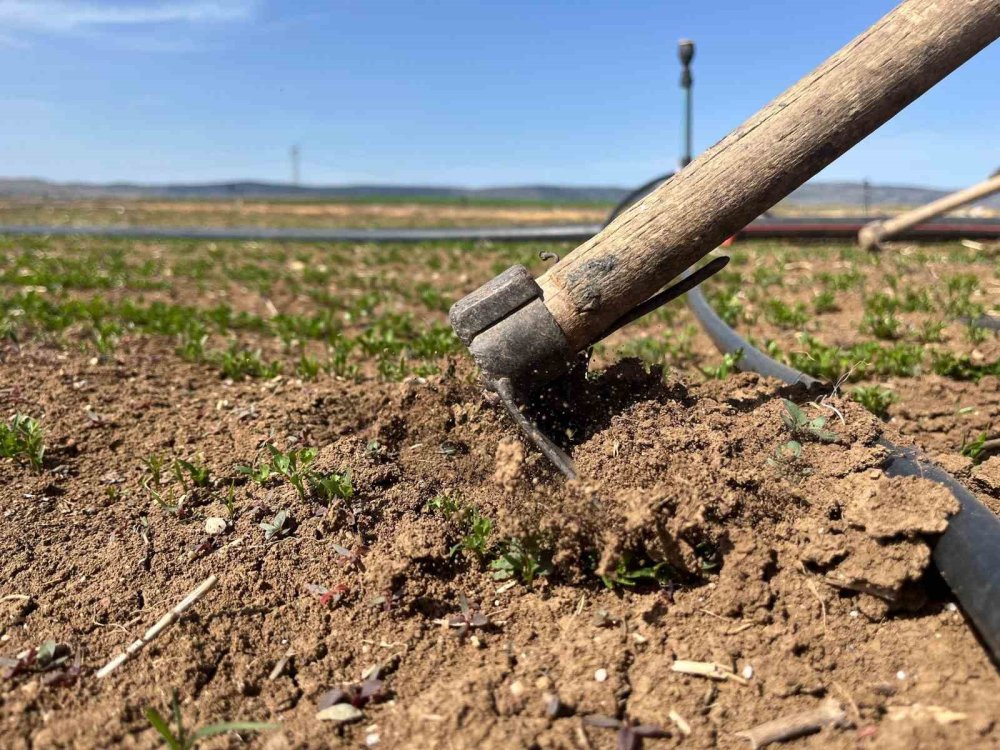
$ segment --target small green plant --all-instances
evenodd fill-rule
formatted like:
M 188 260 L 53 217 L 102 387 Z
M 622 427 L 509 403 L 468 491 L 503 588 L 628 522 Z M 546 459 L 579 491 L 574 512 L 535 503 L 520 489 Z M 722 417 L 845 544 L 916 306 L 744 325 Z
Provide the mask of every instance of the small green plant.
M 836 302 L 836 296 L 834 292 L 828 288 L 819 292 L 813 299 L 813 309 L 816 314 L 820 314 L 837 311 L 839 308 Z
M 979 464 L 985 457 L 985 452 L 986 444 L 989 438 L 987 432 L 984 432 L 972 440 L 964 437 L 960 450 L 961 455 L 965 456 L 971 459 L 974 464 Z
M 552 573 L 550 557 L 534 537 L 526 538 L 512 538 L 505 545 L 498 558 L 492 561 L 490 565 L 495 580 L 502 580 L 517 578 L 525 585 L 530 587 L 536 578 Z
M 265 521 L 258 524 L 259 528 L 264 531 L 265 537 L 265 541 L 269 541 L 276 537 L 285 536 L 291 532 L 291 527 L 288 514 L 286 510 L 280 510 L 274 515 L 270 521 Z
M 921 325 L 916 334 L 916 339 L 922 343 L 934 343 L 943 341 L 943 332 L 946 324 L 942 321 L 926 320 Z
M 281 372 L 281 363 L 276 361 L 268 363 L 263 360 L 259 349 L 253 350 L 241 348 L 234 342 L 229 349 L 218 354 L 216 358 L 217 363 L 224 376 L 238 382 L 247 378 L 263 378 L 268 379 L 276 377 Z
M 317 472 L 310 472 L 307 476 L 307 482 L 311 492 L 316 497 L 327 502 L 339 499 L 350 499 L 353 495 L 353 487 L 351 471 L 333 472 L 324 475 Z
M 721 362 L 715 366 L 702 366 L 701 370 L 707 377 L 722 380 L 726 378 L 733 372 L 737 370 L 737 366 L 743 355 L 743 349 L 738 349 L 733 352 L 728 352 L 724 354 Z
M 641 584 L 654 584 L 663 586 L 669 584 L 673 577 L 673 571 L 666 562 L 652 563 L 631 552 L 624 552 L 618 560 L 614 571 L 609 574 L 600 576 L 603 583 L 609 589 L 620 587 L 632 588 Z
M 889 406 L 897 401 L 898 397 L 892 390 L 876 385 L 866 387 L 860 386 L 854 388 L 852 392 L 852 398 L 866 408 L 869 412 L 882 419 L 887 418 Z
M 36 473 L 42 471 L 45 449 L 42 428 L 38 421 L 26 415 L 16 413 L 6 424 L 0 423 L 0 457 L 12 458 L 18 461 L 27 462 Z
M 765 319 L 780 328 L 787 329 L 798 329 L 804 326 L 810 317 L 803 303 L 796 303 L 794 307 L 778 299 L 766 299 L 764 306 Z
M 990 332 L 986 327 L 979 325 L 973 321 L 966 326 L 966 337 L 969 342 L 973 344 L 980 344 L 984 342 L 989 338 Z
M 484 516 L 475 507 L 470 507 L 464 512 L 465 517 L 466 533 L 458 543 L 452 547 L 449 553 L 449 558 L 460 552 L 467 553 L 475 558 L 481 564 L 485 561 L 489 548 L 493 525 L 492 520 Z
M 248 476 L 259 484 L 263 484 L 275 475 L 285 478 L 295 489 L 301 499 L 306 500 L 306 484 L 309 473 L 308 469 L 318 453 L 315 448 L 303 448 L 299 450 L 290 450 L 286 453 L 282 452 L 269 442 L 267 448 L 271 456 L 271 462 L 262 462 L 255 466 L 240 465 L 236 467 L 236 471 Z
M 161 485 L 162 473 L 165 463 L 163 458 L 155 454 L 152 454 L 141 460 L 146 467 L 150 475 L 150 481 L 154 487 Z
M 227 511 L 228 519 L 232 522 L 235 517 L 235 510 L 234 487 L 232 483 L 230 483 L 228 490 L 223 499 L 223 502 Z
M 170 725 L 156 709 L 151 707 L 146 708 L 145 715 L 151 726 L 161 736 L 168 750 L 191 750 L 201 741 L 207 738 L 230 732 L 261 732 L 279 728 L 280 724 L 257 722 L 247 722 L 243 721 L 219 723 L 207 725 L 189 733 L 183 723 L 177 691 L 175 688 L 172 692 L 171 713 L 176 730 L 171 729 Z
M 300 378 L 304 380 L 316 380 L 321 369 L 321 363 L 316 359 L 307 355 L 302 354 L 297 364 L 296 371 Z
M 177 480 L 185 487 L 190 486 L 202 488 L 208 486 L 210 482 L 210 470 L 205 466 L 197 464 L 193 462 L 181 459 L 175 459 L 172 464 L 172 471 Z
M 902 323 L 893 312 L 865 312 L 860 328 L 861 333 L 868 333 L 880 339 L 887 340 L 894 340 L 900 337 L 902 329 Z
M 796 465 L 800 461 L 803 448 L 800 442 L 793 440 L 789 440 L 776 448 L 773 454 L 767 461 L 769 465 L 780 468 L 788 468 Z M 808 472 L 807 467 L 801 467 L 800 472 Z
M 442 494 L 432 498 L 425 503 L 425 508 L 428 512 L 440 514 L 446 519 L 450 518 L 459 511 L 461 507 L 458 500 L 446 494 Z
M 807 417 L 801 408 L 788 399 L 782 399 L 785 410 L 781 415 L 784 425 L 794 436 L 802 438 L 810 438 L 822 442 L 835 442 L 840 439 L 837 434 L 825 428 L 827 418 L 822 416 L 811 419 Z
M 180 332 L 180 343 L 176 351 L 183 359 L 194 362 L 199 362 L 204 359 L 205 351 L 205 345 L 208 339 L 208 335 L 204 325 L 197 321 L 192 321 Z

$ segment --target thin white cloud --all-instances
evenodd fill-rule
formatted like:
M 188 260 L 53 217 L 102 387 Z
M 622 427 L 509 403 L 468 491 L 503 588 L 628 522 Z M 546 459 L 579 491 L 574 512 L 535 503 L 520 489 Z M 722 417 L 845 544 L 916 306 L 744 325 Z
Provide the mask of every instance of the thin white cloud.
M 116 2 L 96 2 L 92 0 L 0 0 L 0 30 L 54 33 L 67 33 L 93 31 L 115 27 L 153 27 L 165 24 L 197 24 L 228 23 L 250 20 L 255 14 L 258 0 L 203 0 L 171 1 L 143 4 Z

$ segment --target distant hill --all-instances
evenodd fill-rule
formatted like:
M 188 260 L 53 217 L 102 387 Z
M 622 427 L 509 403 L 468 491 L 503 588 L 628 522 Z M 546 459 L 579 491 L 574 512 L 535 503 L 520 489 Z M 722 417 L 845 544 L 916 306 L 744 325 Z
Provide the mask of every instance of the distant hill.
M 298 186 L 285 183 L 246 181 L 197 184 L 61 183 L 29 178 L 0 178 L 0 198 L 41 198 L 60 199 L 93 198 L 222 199 L 242 198 L 253 199 L 343 200 L 369 198 L 380 198 L 396 200 L 452 200 L 556 203 L 615 203 L 628 193 L 629 188 L 608 186 L 580 187 L 552 185 L 531 185 L 470 189 L 457 187 L 380 185 Z M 837 182 L 809 182 L 794 192 L 784 202 L 794 205 L 859 206 L 863 203 L 863 187 L 861 183 Z M 949 191 L 913 186 L 870 185 L 871 206 L 903 206 L 924 204 L 944 195 Z M 1000 196 L 993 196 L 982 204 L 1000 208 Z

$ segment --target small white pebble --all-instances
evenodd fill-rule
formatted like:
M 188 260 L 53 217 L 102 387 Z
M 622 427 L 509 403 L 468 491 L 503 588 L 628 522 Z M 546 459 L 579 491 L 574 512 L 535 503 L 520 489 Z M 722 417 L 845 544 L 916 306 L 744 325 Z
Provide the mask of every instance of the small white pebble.
M 600 668 L 595 671 L 594 676 L 595 681 L 601 683 L 605 682 L 608 678 L 608 672 L 605 668 Z
M 648 639 L 644 636 L 637 632 L 633 634 L 633 638 L 634 642 L 638 645 L 642 645 L 647 643 Z
M 743 669 L 741 673 L 744 679 L 748 680 L 752 678 L 754 673 L 753 667 L 751 665 L 747 664 Z
M 514 681 L 510 686 L 510 691 L 515 697 L 519 697 L 524 694 L 525 688 L 523 684 L 519 681 Z
M 852 610 L 848 613 L 850 617 L 856 618 L 859 616 L 859 612 L 856 610 Z
M 377 746 L 380 740 L 380 734 L 373 732 L 366 735 L 365 740 L 366 746 L 371 747 Z
M 956 612 L 958 609 L 957 604 L 953 602 L 950 602 L 945 605 L 945 609 L 950 612 Z
M 901 681 L 906 679 L 907 675 L 905 671 L 900 670 L 896 674 L 896 678 Z

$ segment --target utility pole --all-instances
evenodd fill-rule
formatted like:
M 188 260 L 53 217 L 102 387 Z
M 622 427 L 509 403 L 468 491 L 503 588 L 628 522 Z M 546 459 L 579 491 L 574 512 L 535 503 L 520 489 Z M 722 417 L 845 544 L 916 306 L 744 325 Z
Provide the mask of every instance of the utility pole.
M 687 166 L 692 161 L 692 87 L 693 81 L 690 69 L 690 65 L 696 49 L 692 40 L 682 39 L 678 45 L 678 54 L 682 67 L 680 84 L 685 93 L 684 98 L 685 119 L 684 124 L 684 146 L 680 161 L 680 168 Z
M 300 149 L 298 144 L 294 144 L 290 150 L 292 184 L 296 186 L 300 185 Z
M 871 185 L 868 179 L 866 177 L 862 183 L 863 197 L 863 203 L 864 215 L 866 218 L 870 215 L 871 195 Z

